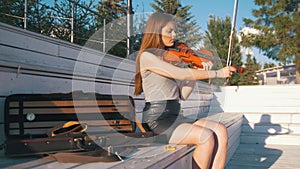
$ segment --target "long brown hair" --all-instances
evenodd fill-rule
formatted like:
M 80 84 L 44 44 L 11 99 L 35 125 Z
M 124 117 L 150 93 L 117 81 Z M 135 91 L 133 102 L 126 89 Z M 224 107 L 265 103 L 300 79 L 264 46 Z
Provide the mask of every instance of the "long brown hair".
M 142 79 L 140 71 L 140 57 L 143 52 L 148 49 L 162 49 L 165 47 L 162 41 L 161 34 L 163 26 L 164 27 L 170 22 L 174 21 L 174 17 L 171 15 L 164 13 L 154 12 L 150 17 L 148 21 L 144 30 L 143 36 L 139 52 L 136 59 L 136 65 L 135 86 L 135 90 L 134 94 L 137 95 L 141 94 L 142 90 L 143 92 L 142 85 Z

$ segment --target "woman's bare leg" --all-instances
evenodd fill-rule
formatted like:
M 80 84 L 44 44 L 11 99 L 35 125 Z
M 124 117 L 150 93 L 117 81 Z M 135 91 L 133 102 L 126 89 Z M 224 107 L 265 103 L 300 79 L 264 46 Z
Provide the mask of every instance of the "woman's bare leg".
M 215 133 L 217 142 L 215 147 L 217 148 L 216 151 L 215 155 L 213 157 L 212 165 L 212 169 L 224 169 L 225 167 L 227 153 L 228 141 L 228 135 L 227 128 L 222 124 L 215 122 L 201 119 L 197 121 L 193 124 L 197 125 L 205 127 L 203 128 L 208 128 L 212 130 Z
M 194 149 L 193 157 L 199 168 L 204 169 L 208 169 L 211 165 L 212 157 L 216 140 L 215 139 L 214 133 L 209 129 L 204 127 L 191 124 L 182 124 L 175 130 L 171 138 L 170 139 L 170 143 L 173 144 L 180 144 L 185 145 L 192 144 L 196 146 L 195 151 Z
M 207 169 L 211 166 L 212 162 L 212 157 L 214 149 L 214 143 L 215 141 L 212 134 L 207 140 L 207 141 L 202 144 L 197 144 L 194 151 L 193 156 L 193 158 L 199 167 L 199 168 L 203 169 Z

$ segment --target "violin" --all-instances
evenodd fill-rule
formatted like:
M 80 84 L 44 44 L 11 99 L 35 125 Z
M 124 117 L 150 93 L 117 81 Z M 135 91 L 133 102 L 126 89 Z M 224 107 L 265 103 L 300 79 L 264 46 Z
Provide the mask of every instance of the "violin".
M 175 44 L 174 47 L 168 48 L 168 49 L 165 53 L 164 51 L 163 57 L 164 61 L 165 61 L 172 64 L 177 65 L 182 61 L 194 67 L 203 69 L 204 68 L 202 64 L 202 62 L 210 62 L 208 61 L 214 62 L 220 58 L 213 56 L 213 55 L 210 51 L 206 50 L 199 50 L 197 51 L 193 50 L 183 43 L 178 43 L 180 44 Z M 238 73 L 243 73 L 245 69 L 243 67 L 239 67 L 235 65 L 231 65 L 234 67 L 235 67 Z M 222 61 L 225 62 L 225 61 L 226 60 Z

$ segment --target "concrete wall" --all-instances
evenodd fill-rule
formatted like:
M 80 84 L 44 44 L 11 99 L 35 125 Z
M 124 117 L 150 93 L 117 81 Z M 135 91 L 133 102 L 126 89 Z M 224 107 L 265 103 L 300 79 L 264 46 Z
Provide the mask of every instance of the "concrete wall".
M 291 112 L 296 113 L 300 113 L 300 85 L 268 85 L 264 86 L 242 86 L 236 87 L 238 86 L 222 87 L 221 90 L 224 95 L 223 100 L 218 100 L 224 102 L 223 109 L 226 112 L 245 112 L 243 113 L 252 112 L 262 112 L 260 113 L 268 112 L 268 113 L 272 112 L 289 113 Z

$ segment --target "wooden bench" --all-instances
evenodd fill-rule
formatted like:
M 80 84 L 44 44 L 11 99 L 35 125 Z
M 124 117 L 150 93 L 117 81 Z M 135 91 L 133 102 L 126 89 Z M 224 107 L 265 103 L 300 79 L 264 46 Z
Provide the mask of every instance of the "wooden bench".
M 0 129 L 4 131 L 4 102 L 7 96 L 20 93 L 24 94 L 70 92 L 76 90 L 81 90 L 84 92 L 95 92 L 103 94 L 123 94 L 133 96 L 136 107 L 137 117 L 141 120 L 142 116 L 141 112 L 145 103 L 143 95 L 137 97 L 133 95 L 134 87 L 135 63 L 131 60 L 120 58 L 97 51 L 63 41 L 48 37 L 0 23 L 0 42 L 0 74 L 1 78 L 0 99 Z M 187 101 L 182 102 L 182 107 L 186 115 L 193 118 L 200 117 L 210 118 L 213 120 L 220 121 L 227 126 L 230 136 L 228 154 L 229 160 L 239 143 L 239 136 L 241 120 L 241 115 L 222 113 L 222 105 L 217 105 L 213 109 L 216 111 L 212 111 L 211 103 L 215 101 L 216 87 L 212 85 L 202 82 L 198 82 L 197 86 Z M 164 146 L 145 147 L 139 151 L 142 154 L 137 154 L 131 158 L 120 162 L 100 164 L 107 167 L 116 166 L 113 168 L 119 168 L 125 165 L 142 167 L 140 161 L 144 162 L 142 166 L 148 167 L 167 166 L 171 168 L 178 166 L 189 166 L 193 147 L 187 146 L 176 146 L 176 151 L 168 151 L 164 150 Z M 78 164 L 60 164 L 56 162 L 42 162 L 46 159 L 35 160 L 28 158 L 32 162 L 21 164 L 25 166 L 38 166 L 64 168 L 74 166 L 78 166 Z M 0 158 L 0 166 L 8 166 L 26 161 L 19 159 L 8 159 L 2 155 Z M 85 168 L 99 166 L 99 163 L 82 165 Z M 4 142 L 4 132 L 1 132 L 0 143 Z

